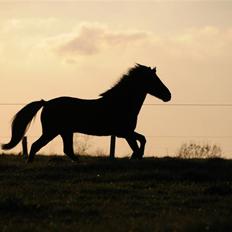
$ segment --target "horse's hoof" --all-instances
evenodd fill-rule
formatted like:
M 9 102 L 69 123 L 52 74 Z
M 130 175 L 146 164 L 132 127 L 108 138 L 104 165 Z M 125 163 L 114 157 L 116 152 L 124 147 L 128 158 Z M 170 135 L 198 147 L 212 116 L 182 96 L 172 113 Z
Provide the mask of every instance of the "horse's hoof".
M 143 156 L 137 156 L 138 161 L 139 160 L 142 160 L 143 158 Z
M 132 155 L 130 159 L 133 160 L 142 160 L 143 158 L 143 156 L 141 155 Z
M 75 157 L 71 158 L 72 162 L 79 162 L 79 158 L 78 157 Z
M 138 158 L 138 156 L 133 154 L 130 159 L 133 160 L 137 160 Z

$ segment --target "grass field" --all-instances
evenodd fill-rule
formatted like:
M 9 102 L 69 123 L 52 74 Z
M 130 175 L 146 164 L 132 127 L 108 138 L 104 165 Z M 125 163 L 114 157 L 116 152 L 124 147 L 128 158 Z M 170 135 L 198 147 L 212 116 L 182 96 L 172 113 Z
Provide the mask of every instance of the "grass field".
M 0 231 L 103 231 L 206 231 L 232 231 L 232 160 L 214 159 L 203 160 L 195 159 L 188 160 L 173 158 L 146 158 L 140 161 L 136 161 L 125 159 L 117 159 L 113 161 L 100 157 L 81 157 L 78 163 L 72 162 L 65 157 L 55 157 L 37 156 L 34 163 L 27 165 L 20 157 L 7 155 L 0 155 Z

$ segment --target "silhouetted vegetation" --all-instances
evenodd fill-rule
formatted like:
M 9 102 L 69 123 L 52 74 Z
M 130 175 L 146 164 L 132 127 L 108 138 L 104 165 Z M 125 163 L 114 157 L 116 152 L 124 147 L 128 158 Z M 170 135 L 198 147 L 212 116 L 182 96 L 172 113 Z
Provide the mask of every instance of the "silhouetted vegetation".
M 188 158 L 186 159 L 193 158 L 219 158 L 222 156 L 222 152 L 221 148 L 217 145 L 202 144 L 192 143 L 184 143 L 180 148 L 178 154 L 179 157 L 182 158 Z
M 232 161 L 219 158 L 209 159 L 148 158 L 141 160 L 131 160 L 123 158 L 112 161 L 104 157 L 81 157 L 79 162 L 72 162 L 63 156 L 39 156 L 34 163 L 28 165 L 19 157 L 15 156 L 1 155 L 0 160 L 0 231 L 147 231 L 232 231 L 232 225 Z

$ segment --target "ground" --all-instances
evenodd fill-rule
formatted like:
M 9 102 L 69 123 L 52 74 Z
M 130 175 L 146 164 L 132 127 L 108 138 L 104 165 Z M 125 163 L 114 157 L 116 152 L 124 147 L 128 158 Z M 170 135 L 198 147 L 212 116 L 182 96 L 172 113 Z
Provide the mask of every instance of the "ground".
M 81 157 L 79 162 L 72 162 L 68 158 L 59 156 L 37 156 L 32 164 L 27 164 L 19 156 L 0 155 L 0 231 L 102 231 L 187 231 L 232 231 L 232 160 L 216 159 L 191 159 L 187 160 L 174 158 L 147 158 L 137 161 L 124 158 L 112 160 L 102 157 Z

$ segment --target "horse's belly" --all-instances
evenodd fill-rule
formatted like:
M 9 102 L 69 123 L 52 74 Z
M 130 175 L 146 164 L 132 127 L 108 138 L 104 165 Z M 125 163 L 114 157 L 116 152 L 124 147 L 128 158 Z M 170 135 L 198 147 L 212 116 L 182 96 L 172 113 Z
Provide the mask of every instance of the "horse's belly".
M 54 129 L 58 128 L 60 132 L 64 131 L 68 131 L 77 132 L 90 135 L 103 136 L 112 135 L 112 134 L 123 137 L 127 134 L 134 130 L 136 126 L 136 121 L 134 120 L 126 120 L 124 119 L 104 117 L 98 114 L 90 116 L 86 116 L 79 114 L 81 115 L 79 115 L 75 117 L 68 115 L 59 117 L 50 121 L 49 126 L 50 128 Z
M 104 117 L 102 117 L 99 115 L 92 115 L 92 117 L 87 116 L 83 117 L 78 117 L 76 121 L 75 120 L 75 125 L 73 129 L 77 132 L 83 133 L 91 135 L 108 135 L 112 134 L 113 126 L 113 122 L 110 120 Z
M 84 119 L 80 118 L 76 121 L 75 126 L 75 132 L 86 133 L 84 134 L 103 136 L 110 135 L 115 134 L 113 135 L 118 135 L 123 137 L 126 134 L 130 133 L 130 132 L 135 130 L 136 124 L 136 120 L 127 120 L 124 118 L 121 119 L 116 117 L 112 118 L 113 117 L 107 117 L 98 115 L 94 116 L 90 118 L 88 117 L 84 118 Z

